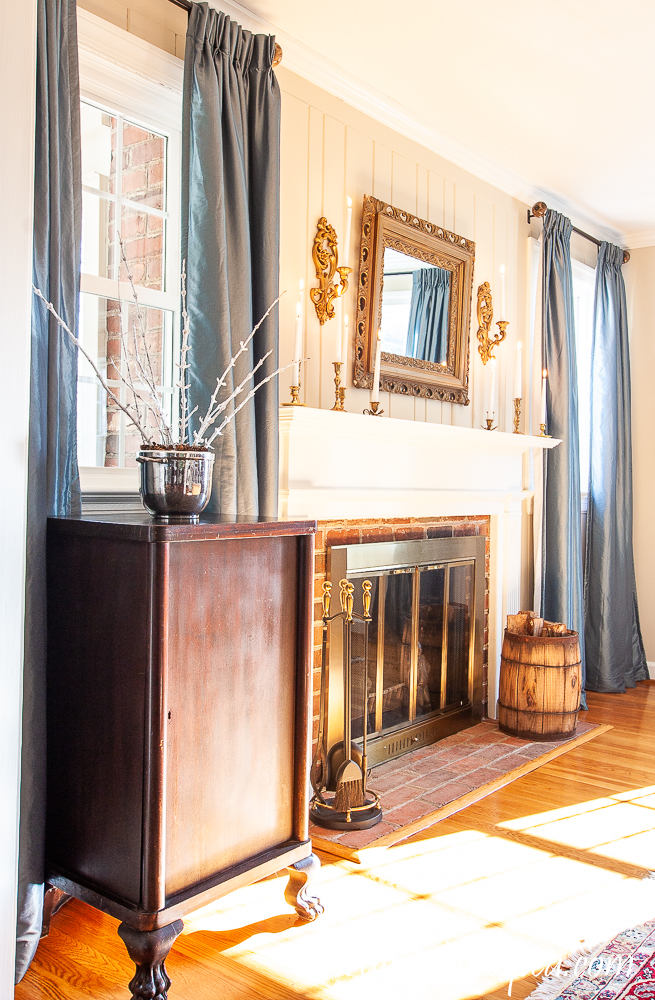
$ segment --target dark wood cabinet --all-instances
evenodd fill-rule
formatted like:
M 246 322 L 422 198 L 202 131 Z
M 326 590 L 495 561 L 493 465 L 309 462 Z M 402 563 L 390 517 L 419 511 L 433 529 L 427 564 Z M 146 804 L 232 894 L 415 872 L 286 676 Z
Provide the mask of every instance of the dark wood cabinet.
M 48 747 L 47 868 L 50 883 L 123 920 L 119 930 L 138 969 L 131 986 L 134 997 L 164 996 L 167 982 L 163 961 L 182 926 L 180 917 L 219 896 L 288 866 L 292 874 L 286 898 L 309 920 L 322 910 L 305 885 L 316 864 L 308 837 L 307 800 L 310 722 L 314 522 L 208 521 L 195 525 L 159 525 L 144 515 L 121 515 L 49 520 L 48 529 Z

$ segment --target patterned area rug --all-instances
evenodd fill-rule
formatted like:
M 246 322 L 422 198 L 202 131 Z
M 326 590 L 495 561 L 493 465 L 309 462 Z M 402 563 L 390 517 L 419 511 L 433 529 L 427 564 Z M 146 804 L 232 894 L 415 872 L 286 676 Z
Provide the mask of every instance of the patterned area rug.
M 622 932 L 609 942 L 587 953 L 578 953 L 563 961 L 540 985 L 527 1000 L 619 1000 L 652 1000 L 655 996 L 655 919 Z
M 578 722 L 576 734 L 568 740 L 549 742 L 535 742 L 503 735 L 495 721 L 484 721 L 427 747 L 423 747 L 373 769 L 368 786 L 379 794 L 384 817 L 380 823 L 367 831 L 338 831 L 310 825 L 310 835 L 315 846 L 324 851 L 356 861 L 362 861 L 362 852 L 366 850 L 368 859 L 373 848 L 386 848 L 456 812 L 577 746 L 609 730 L 611 726 Z

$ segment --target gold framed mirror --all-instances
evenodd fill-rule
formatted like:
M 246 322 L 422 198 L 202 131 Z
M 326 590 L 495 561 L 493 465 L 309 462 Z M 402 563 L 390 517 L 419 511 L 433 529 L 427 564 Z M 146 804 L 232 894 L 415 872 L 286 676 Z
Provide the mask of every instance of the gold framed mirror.
M 364 196 L 358 287 L 354 386 L 372 388 L 378 329 L 381 335 L 381 390 L 468 405 L 470 323 L 475 245 L 472 241 L 369 196 Z

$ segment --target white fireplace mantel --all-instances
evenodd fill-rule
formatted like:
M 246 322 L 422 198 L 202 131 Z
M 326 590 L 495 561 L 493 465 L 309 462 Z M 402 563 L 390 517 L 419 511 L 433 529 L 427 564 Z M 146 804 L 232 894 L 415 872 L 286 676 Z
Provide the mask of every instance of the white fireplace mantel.
M 532 526 L 531 451 L 552 448 L 561 443 L 558 439 L 506 433 L 291 406 L 280 408 L 280 471 L 279 516 L 323 520 L 490 515 L 488 677 L 489 715 L 495 718 L 501 648 L 506 615 L 532 603 Z
M 526 496 L 523 456 L 531 450 L 556 447 L 558 439 L 512 434 L 301 407 L 280 408 L 280 516 L 325 519 L 388 517 L 409 517 L 498 514 Z

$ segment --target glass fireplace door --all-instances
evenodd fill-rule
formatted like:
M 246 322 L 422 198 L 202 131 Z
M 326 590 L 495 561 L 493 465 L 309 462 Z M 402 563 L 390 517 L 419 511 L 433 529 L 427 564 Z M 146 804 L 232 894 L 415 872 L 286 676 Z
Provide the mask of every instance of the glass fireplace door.
M 355 610 L 362 614 L 362 581 L 369 578 L 373 584 L 366 685 L 367 730 L 371 741 L 371 764 L 438 738 L 432 731 L 439 720 L 471 708 L 474 631 L 475 627 L 475 559 L 420 566 L 406 567 L 349 578 L 355 586 Z M 352 731 L 355 738 L 362 736 L 364 709 L 364 648 L 359 626 L 353 626 L 352 673 Z M 379 743 L 379 754 L 373 749 Z

